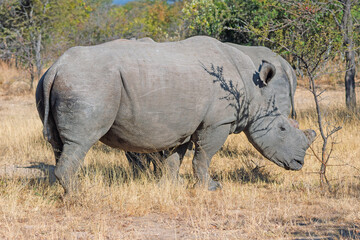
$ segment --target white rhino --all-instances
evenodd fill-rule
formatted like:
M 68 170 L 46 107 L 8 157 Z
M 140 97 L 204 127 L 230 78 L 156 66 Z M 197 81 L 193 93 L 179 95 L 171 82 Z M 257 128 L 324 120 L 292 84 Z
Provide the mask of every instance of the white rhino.
M 276 105 L 281 113 L 286 116 L 296 117 L 296 113 L 294 103 L 294 96 L 297 84 L 296 74 L 288 62 L 279 55 L 275 53 L 268 48 L 261 46 L 244 46 L 232 43 L 225 43 L 241 51 L 250 58 L 258 71 L 260 71 L 263 61 L 271 62 L 275 67 L 276 73 L 269 83 L 266 88 L 263 88 L 263 94 L 270 94 L 266 97 L 271 97 L 271 95 L 275 93 L 275 99 Z M 167 156 L 166 152 L 162 152 L 149 154 L 143 154 L 131 152 L 126 152 L 126 156 L 132 168 L 134 176 L 139 176 L 139 172 L 144 171 L 149 168 L 151 162 L 153 163 L 155 175 L 159 175 L 163 159 Z M 136 41 L 153 42 L 155 41 L 150 38 L 144 38 L 143 39 L 139 39 Z M 289 119 L 293 125 L 298 127 L 298 123 L 293 119 Z M 188 148 L 192 150 L 193 146 L 190 142 Z
M 200 183 L 207 185 L 211 191 L 220 185 L 211 179 L 208 170 L 212 157 L 221 147 L 229 134 L 244 131 L 249 140 L 264 156 L 278 165 L 287 169 L 298 170 L 303 166 L 305 153 L 316 134 L 313 130 L 302 131 L 292 126 L 287 119 L 277 108 L 274 94 L 264 93 L 275 72 L 275 66 L 270 62 L 263 62 L 259 72 L 250 58 L 242 52 L 230 46 L 208 37 L 194 37 L 183 41 L 167 43 L 156 43 L 132 41 L 114 41 L 90 47 L 74 47 L 65 52 L 48 70 L 39 81 L 36 93 L 37 108 L 44 125 L 43 135 L 53 146 L 56 159 L 55 174 L 67 193 L 75 189 L 76 173 L 90 147 L 99 140 L 110 146 L 133 152 L 148 153 L 172 149 L 171 154 L 165 161 L 169 168 L 177 171 L 182 157 L 190 140 L 195 143 L 195 152 L 193 160 L 194 173 Z

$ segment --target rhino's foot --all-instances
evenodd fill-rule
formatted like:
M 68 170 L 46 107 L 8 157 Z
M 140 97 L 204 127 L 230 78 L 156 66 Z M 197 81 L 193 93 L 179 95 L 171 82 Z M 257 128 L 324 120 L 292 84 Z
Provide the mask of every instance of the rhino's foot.
M 212 179 L 211 178 L 208 184 L 208 190 L 211 191 L 215 191 L 219 189 L 222 189 L 222 186 L 219 182 Z
M 206 189 L 206 188 L 210 191 L 215 191 L 222 188 L 222 186 L 219 182 L 212 179 L 210 179 L 206 182 L 199 181 L 195 183 L 194 187 L 201 187 Z
M 62 166 L 58 167 L 57 165 L 54 172 L 56 177 L 59 181 L 62 186 L 63 186 L 64 190 L 64 194 L 67 195 L 71 196 L 72 195 L 76 195 L 77 192 L 79 188 L 79 182 L 77 177 L 76 174 L 70 174 L 67 172 L 65 170 Z
M 175 175 L 171 174 L 164 174 L 160 179 L 158 183 L 159 185 L 160 186 L 170 183 L 174 185 L 183 184 L 184 184 L 184 179 L 179 174 Z

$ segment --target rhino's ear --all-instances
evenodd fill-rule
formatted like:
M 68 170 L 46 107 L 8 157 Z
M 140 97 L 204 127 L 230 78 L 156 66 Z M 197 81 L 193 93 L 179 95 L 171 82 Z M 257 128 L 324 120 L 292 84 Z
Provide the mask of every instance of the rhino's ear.
M 274 76 L 276 73 L 276 69 L 274 65 L 264 60 L 263 59 L 259 74 L 260 78 L 260 80 L 265 84 L 263 85 L 267 85 Z

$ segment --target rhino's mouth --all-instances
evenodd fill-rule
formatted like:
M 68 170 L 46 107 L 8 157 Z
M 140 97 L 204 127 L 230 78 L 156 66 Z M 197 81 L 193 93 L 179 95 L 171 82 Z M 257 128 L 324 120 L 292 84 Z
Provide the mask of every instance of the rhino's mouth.
M 287 170 L 291 170 L 296 171 L 300 170 L 303 166 L 303 161 L 295 159 L 293 159 L 293 160 L 288 163 L 289 164 L 284 164 L 284 168 Z
M 303 160 L 293 159 L 289 161 L 285 160 L 282 160 L 282 161 L 278 159 L 272 159 L 273 162 L 280 167 L 284 168 L 286 170 L 291 170 L 296 171 L 300 170 L 303 166 L 304 162 Z

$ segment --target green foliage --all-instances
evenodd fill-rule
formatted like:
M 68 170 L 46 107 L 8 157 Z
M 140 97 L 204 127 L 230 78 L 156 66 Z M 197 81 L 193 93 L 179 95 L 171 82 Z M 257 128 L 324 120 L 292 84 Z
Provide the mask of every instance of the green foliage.
M 130 2 L 123 6 L 117 7 L 113 10 L 113 14 L 119 18 L 125 19 L 122 25 L 115 26 L 118 31 L 118 35 L 128 38 L 134 37 L 137 38 L 150 37 L 157 41 L 162 41 L 172 39 L 179 39 L 179 32 L 177 31 L 181 21 L 180 17 L 181 3 L 176 3 L 169 5 L 165 0 L 145 0 L 141 1 Z
M 2 2 L 0 6 L 0 16 L 1 22 L 0 37 L 1 41 L 8 49 L 12 54 L 16 54 L 20 56 L 20 53 L 16 52 L 20 45 L 24 46 L 31 44 L 31 38 L 33 38 L 35 33 L 41 31 L 40 24 L 44 22 L 46 18 L 45 14 L 43 14 L 43 10 L 44 6 L 41 6 L 42 1 L 33 1 L 33 3 L 28 3 L 24 1 L 8 0 Z M 17 44 L 18 46 L 14 45 Z
M 7 48 L 7 51 L 11 51 L 18 59 L 24 59 L 28 62 L 19 51 L 26 51 L 30 54 L 34 54 L 34 43 L 37 39 L 41 34 L 41 48 L 43 49 L 45 44 L 51 44 L 53 39 L 64 40 L 64 36 L 75 35 L 81 26 L 89 17 L 89 13 L 93 10 L 82 0 L 34 0 L 30 1 L 16 0 L 8 0 L 1 3 L 0 8 L 0 16 L 2 20 L 2 28 L 0 35 L 1 40 Z
M 245 0 L 241 1 L 233 0 L 192 0 L 185 3 L 183 9 L 185 22 L 186 22 L 189 29 L 186 35 L 195 35 L 202 34 L 211 36 L 223 41 L 229 41 L 242 44 L 257 45 L 261 45 L 256 36 L 253 32 L 246 29 L 248 25 L 258 28 L 266 27 L 269 21 L 280 18 L 284 12 L 278 9 L 268 7 L 267 1 L 259 0 Z
M 189 31 L 189 35 L 208 35 L 217 38 L 221 35 L 225 28 L 225 24 L 231 17 L 231 8 L 227 4 L 226 0 L 192 0 L 185 3 L 183 10 L 185 17 L 184 17 L 188 23 Z
M 321 64 L 325 61 L 334 57 L 341 50 L 342 44 L 342 36 L 333 18 L 333 14 L 329 9 L 337 7 L 329 3 L 309 1 L 275 1 L 270 0 L 264 1 L 269 11 L 276 11 L 277 18 L 269 18 L 265 24 L 256 26 L 250 24 L 246 26 L 248 30 L 256 34 L 261 41 L 270 42 L 273 47 L 283 54 L 288 54 L 293 56 L 292 60 L 299 60 L 300 65 L 298 67 L 307 69 L 309 74 L 314 74 L 318 71 Z
M 39 77 L 42 66 L 42 61 L 40 52 L 42 47 L 42 39 L 46 37 L 46 29 L 48 29 L 49 23 L 48 6 L 51 0 L 34 0 L 30 1 L 20 0 L 4 0 L 0 6 L 0 14 L 1 24 L 0 37 L 2 58 L 6 60 L 15 59 L 16 65 L 27 69 L 30 74 L 30 89 L 32 89 L 36 72 Z
M 122 6 L 112 5 L 112 0 L 92 1 L 86 1 L 82 5 L 80 0 L 73 0 L 73 4 L 69 4 L 69 8 L 58 14 L 59 20 L 54 32 L 54 39 L 59 39 L 58 46 L 65 43 L 69 46 L 76 45 L 92 45 L 119 38 L 127 38 L 125 39 L 135 38 L 150 37 L 157 41 L 161 41 L 175 39 L 179 39 L 180 32 L 178 30 L 181 23 L 180 13 L 183 4 L 179 2 L 169 5 L 165 0 L 143 0 L 130 2 Z M 58 5 L 64 5 L 60 1 Z M 63 45 L 60 49 L 64 49 Z
M 82 28 L 84 24 L 89 20 L 90 14 L 94 11 L 95 7 L 88 4 L 83 0 L 59 0 L 53 2 L 51 6 L 51 13 L 52 27 L 54 32 L 60 36 L 71 34 L 75 34 L 78 30 Z
M 106 29 L 104 22 L 108 21 L 109 17 L 105 14 L 107 9 L 111 6 L 111 0 L 101 0 L 97 1 L 91 0 L 59 0 L 53 2 L 51 5 L 50 22 L 50 27 L 47 33 L 51 36 L 46 44 L 46 54 L 49 59 L 53 60 L 65 51 L 66 49 L 76 45 L 86 45 L 95 44 L 104 40 L 97 36 L 102 36 Z
M 150 37 L 157 41 L 179 40 L 192 35 L 209 35 L 221 40 L 250 45 L 266 45 L 272 48 L 276 48 L 283 54 L 293 53 L 297 56 L 309 60 L 316 59 L 312 57 L 326 52 L 323 56 L 330 57 L 340 48 L 342 38 L 334 22 L 334 16 L 341 20 L 342 12 L 338 1 L 316 1 L 304 0 L 300 1 L 284 0 L 182 0 L 175 1 L 171 4 L 165 0 L 145 0 L 131 1 L 124 5 L 113 5 L 111 0 L 2 0 L 0 4 L 0 57 L 5 58 L 13 57 L 18 62 L 19 66 L 41 65 L 36 57 L 36 49 L 37 41 L 41 39 L 41 61 L 51 62 L 68 48 L 75 45 L 92 45 L 119 38 L 135 38 Z M 355 19 L 360 20 L 359 12 L 360 7 L 358 2 L 352 10 Z M 359 41 L 358 29 L 354 34 L 355 40 Z

